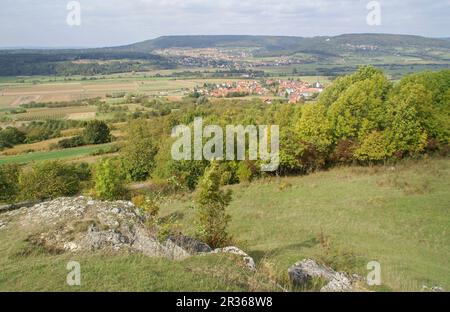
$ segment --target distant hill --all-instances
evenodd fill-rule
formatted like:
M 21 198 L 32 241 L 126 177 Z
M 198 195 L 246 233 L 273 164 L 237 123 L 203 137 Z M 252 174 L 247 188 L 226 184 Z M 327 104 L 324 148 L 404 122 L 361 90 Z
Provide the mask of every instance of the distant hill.
M 224 35 L 202 36 L 165 36 L 150 40 L 123 46 L 91 49 L 13 50 L 0 50 L 0 76 L 37 75 L 86 75 L 148 70 L 150 68 L 173 68 L 178 66 L 177 60 L 169 56 L 157 54 L 156 50 L 175 48 L 209 48 L 250 49 L 255 57 L 283 56 L 298 56 L 306 62 L 329 66 L 348 66 L 347 70 L 352 70 L 355 65 L 365 63 L 375 63 L 386 66 L 402 63 L 407 59 L 418 64 L 436 64 L 440 67 L 450 65 L 450 39 L 427 38 L 418 36 L 406 35 L 378 34 L 347 34 L 336 36 L 303 37 L 273 36 Z M 94 60 L 98 63 L 80 64 L 73 63 L 83 59 Z M 333 68 L 318 69 L 313 72 L 329 73 L 335 72 Z M 107 63 L 98 61 L 117 61 Z
M 126 50 L 138 52 L 150 52 L 158 49 L 177 48 L 200 48 L 227 47 L 231 48 L 246 47 L 250 47 L 257 48 L 261 54 L 274 53 L 314 52 L 323 53 L 338 54 L 344 52 L 374 48 L 381 53 L 395 50 L 422 49 L 450 49 L 450 40 L 427 38 L 418 36 L 406 35 L 376 34 L 345 34 L 347 35 L 332 36 L 330 37 L 324 36 L 308 38 L 304 37 L 270 36 L 190 36 L 166 36 L 112 49 Z

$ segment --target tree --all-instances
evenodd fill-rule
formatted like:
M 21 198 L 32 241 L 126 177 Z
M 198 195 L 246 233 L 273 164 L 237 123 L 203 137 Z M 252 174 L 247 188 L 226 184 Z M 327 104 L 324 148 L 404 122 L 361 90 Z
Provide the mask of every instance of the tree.
M 389 142 L 385 134 L 385 133 L 375 131 L 367 135 L 368 136 L 363 139 L 360 147 L 354 153 L 355 157 L 359 160 L 366 161 L 378 161 L 386 159 L 392 156 L 393 152 L 392 150 L 392 146 Z
M 141 181 L 147 179 L 155 168 L 155 157 L 158 152 L 158 149 L 155 143 L 147 121 L 143 119 L 138 119 L 130 123 L 128 127 L 128 135 L 127 133 L 128 140 L 126 145 L 123 149 L 122 152 L 125 168 L 129 176 L 132 181 Z
M 21 131 L 14 127 L 7 127 L 7 128 L 0 131 L 0 148 L 4 148 L 13 146 L 15 145 L 24 143 L 26 138 L 25 134 Z
M 221 172 L 218 162 L 213 161 L 210 166 L 206 171 L 199 183 L 198 192 L 196 197 L 198 205 L 197 216 L 197 225 L 198 227 L 197 234 L 200 239 L 214 248 L 222 247 L 230 241 L 230 236 L 227 230 L 228 224 L 231 218 L 226 212 L 226 207 L 231 203 L 231 191 L 224 192 L 224 191 L 220 189 L 221 177 Z
M 110 130 L 107 124 L 102 121 L 95 120 L 89 122 L 86 126 L 83 132 L 82 136 L 85 144 L 93 144 L 93 145 L 106 143 L 111 142 L 111 137 Z
M 62 196 L 72 196 L 77 194 L 81 189 L 81 175 L 78 167 L 73 164 L 66 164 L 59 161 L 45 161 L 47 162 L 37 163 L 32 166 L 31 169 L 22 171 L 19 176 L 19 182 L 21 197 L 25 199 L 36 200 L 40 200 L 49 199 Z
M 96 165 L 94 173 L 95 193 L 97 197 L 103 200 L 116 200 L 122 198 L 126 194 L 125 183 L 126 178 L 125 175 L 121 169 L 122 165 L 118 160 L 114 159 L 106 159 L 101 161 Z
M 299 139 L 304 142 L 312 143 L 318 146 L 321 150 L 325 151 L 332 144 L 331 131 L 330 125 L 328 120 L 326 116 L 327 108 L 319 103 L 315 104 L 305 105 L 303 108 L 301 117 L 298 121 L 296 129 L 297 129 L 299 135 Z
M 18 186 L 19 167 L 16 165 L 2 165 L 0 168 L 0 202 L 8 202 L 14 200 L 18 194 L 19 189 Z
M 433 129 L 437 129 L 432 125 L 435 125 L 433 118 L 437 112 L 433 112 L 431 96 L 423 86 L 412 84 L 407 84 L 400 87 L 400 90 L 393 94 L 390 100 L 390 106 L 388 112 L 389 126 L 387 130 L 387 139 L 393 147 L 394 151 L 403 154 L 412 154 L 422 152 L 425 147 L 429 132 L 433 137 Z
M 381 73 L 375 72 L 368 78 L 355 82 L 348 87 L 329 108 L 327 113 L 329 118 L 334 135 L 334 140 L 345 139 L 358 139 L 375 130 L 382 129 L 386 124 L 386 117 L 385 115 L 387 108 L 386 98 L 391 86 L 386 77 Z M 352 76 L 359 77 L 362 73 L 358 72 Z

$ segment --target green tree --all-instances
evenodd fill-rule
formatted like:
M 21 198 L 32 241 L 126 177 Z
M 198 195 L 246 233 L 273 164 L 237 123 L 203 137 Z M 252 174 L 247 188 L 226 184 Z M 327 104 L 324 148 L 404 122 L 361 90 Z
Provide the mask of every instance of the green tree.
M 227 229 L 231 217 L 226 212 L 226 208 L 231 201 L 231 190 L 226 192 L 220 189 L 221 179 L 221 171 L 218 162 L 213 161 L 206 171 L 199 183 L 198 192 L 196 197 L 196 201 L 198 205 L 197 214 L 197 225 L 198 227 L 197 234 L 200 239 L 214 248 L 222 247 L 230 241 L 230 236 Z
M 25 134 L 21 131 L 14 127 L 7 127 L 7 128 L 0 131 L 0 148 L 4 148 L 13 146 L 15 145 L 24 143 L 26 138 Z
M 329 118 L 334 136 L 334 140 L 360 138 L 365 136 L 374 130 L 383 129 L 386 125 L 386 98 L 391 86 L 386 77 L 381 73 L 375 72 L 369 78 L 355 82 L 348 87 L 329 108 L 327 113 Z M 358 72 L 354 76 L 359 76 L 362 74 Z
M 34 164 L 29 170 L 22 170 L 19 176 L 19 182 L 21 197 L 25 199 L 36 200 L 40 200 L 49 199 L 62 196 L 72 196 L 77 194 L 81 189 L 81 176 L 77 166 L 72 164 L 66 164 L 59 161 L 48 161 Z
M 19 168 L 17 165 L 2 165 L 0 168 L 0 202 L 9 202 L 14 200 L 18 194 L 19 190 L 18 184 Z
M 111 142 L 111 135 L 110 130 L 108 126 L 104 121 L 94 120 L 87 123 L 82 135 L 85 144 L 93 144 L 93 145 L 106 143 Z
M 437 111 L 433 112 L 431 95 L 422 85 L 412 84 L 405 84 L 391 97 L 389 111 L 388 109 L 389 126 L 387 130 L 387 139 L 393 147 L 394 151 L 403 154 L 412 154 L 422 152 L 425 146 L 430 132 L 432 136 L 433 131 L 437 125 L 433 119 Z
M 367 161 L 378 161 L 386 159 L 392 156 L 392 146 L 383 132 L 374 131 L 369 134 L 363 139 L 361 144 L 354 154 L 358 160 Z
M 126 194 L 125 183 L 126 177 L 122 169 L 122 165 L 119 160 L 115 159 L 105 159 L 96 164 L 94 172 L 95 194 L 99 199 L 106 200 L 115 200 L 123 198 Z
M 126 145 L 122 150 L 122 154 L 124 161 L 125 168 L 129 176 L 132 181 L 141 181 L 147 179 L 151 174 L 155 167 L 155 157 L 158 152 L 158 148 L 154 142 L 153 136 L 150 130 L 150 126 L 146 120 L 142 119 L 138 119 L 129 123 L 127 137 L 128 139 Z
M 325 106 L 319 102 L 315 104 L 305 105 L 302 111 L 302 114 L 296 125 L 299 140 L 303 143 L 312 144 L 322 153 L 326 153 L 329 149 L 333 142 L 332 139 L 332 130 L 327 117 L 327 110 Z

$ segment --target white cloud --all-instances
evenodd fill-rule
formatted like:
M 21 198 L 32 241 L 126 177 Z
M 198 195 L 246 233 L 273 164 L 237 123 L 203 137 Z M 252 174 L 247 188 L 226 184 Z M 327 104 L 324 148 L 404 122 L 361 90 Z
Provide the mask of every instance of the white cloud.
M 183 34 L 253 34 L 309 36 L 359 32 L 408 33 L 430 36 L 449 36 L 450 23 L 448 17 L 450 6 L 450 0 L 405 0 L 399 1 L 381 0 L 383 19 L 381 27 L 370 27 L 366 24 L 367 4 L 370 0 L 137 0 L 79 0 L 82 5 L 82 26 L 78 28 L 68 28 L 64 23 L 66 16 L 65 5 L 69 0 L 43 0 L 30 2 L 25 0 L 2 0 L 0 14 L 0 29 L 9 31 L 0 31 L 0 45 L 5 46 L 32 45 L 49 46 L 99 46 L 123 44 L 152 38 L 160 35 Z

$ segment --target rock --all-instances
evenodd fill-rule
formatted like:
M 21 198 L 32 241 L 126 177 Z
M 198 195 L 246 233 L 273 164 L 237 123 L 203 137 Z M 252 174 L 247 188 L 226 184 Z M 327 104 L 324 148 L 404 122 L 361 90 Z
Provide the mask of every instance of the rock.
M 213 250 L 206 244 L 181 234 L 169 236 L 166 240 L 161 242 L 157 237 L 157 233 L 151 232 L 145 224 L 147 220 L 144 214 L 129 201 L 116 201 L 112 202 L 98 201 L 81 196 L 72 198 L 60 198 L 37 204 L 33 206 L 3 213 L 0 223 L 0 229 L 6 226 L 13 218 L 17 224 L 33 231 L 29 237 L 29 242 L 43 247 L 55 252 L 87 252 L 97 250 L 137 252 L 152 257 L 162 257 L 173 260 L 180 260 L 198 254 L 221 253 L 230 253 L 242 257 L 250 270 L 255 271 L 256 267 L 254 260 L 247 254 L 236 247 L 229 247 Z
M 288 269 L 288 274 L 291 281 L 295 286 L 302 287 L 307 287 L 309 282 L 317 278 L 322 279 L 328 283 L 319 290 L 322 292 L 347 292 L 356 290 L 353 283 L 361 278 L 355 276 L 351 276 L 342 272 L 337 272 L 332 269 L 313 260 L 309 259 L 305 259 L 299 262 L 298 262 Z
M 302 287 L 315 278 L 321 278 L 330 281 L 334 278 L 335 272 L 331 269 L 325 266 L 321 265 L 310 259 L 306 259 L 298 262 L 288 269 L 288 273 L 291 281 L 294 285 Z
M 69 242 L 64 244 L 64 249 L 70 251 L 75 251 L 79 249 L 79 247 L 76 243 L 72 242 Z
M 352 287 L 352 282 L 348 276 L 344 273 L 338 272 L 329 282 L 329 283 L 320 289 L 320 292 L 350 292 L 354 290 L 353 285 Z
M 18 225 L 36 230 L 35 234 L 30 235 L 30 242 L 41 245 L 49 250 L 60 252 L 81 252 L 97 250 L 120 251 L 138 252 L 151 257 L 162 257 L 173 260 L 180 260 L 199 253 L 208 253 L 213 250 L 207 245 L 192 238 L 182 235 L 170 236 L 166 241 L 160 242 L 157 237 L 156 233 L 152 233 L 145 225 L 146 218 L 130 201 L 102 202 L 81 196 L 72 198 L 61 198 L 37 204 L 31 207 L 8 212 L 2 215 L 8 218 L 16 217 Z M 7 223 L 2 220 L 0 224 L 0 229 L 4 227 Z
M 430 288 L 428 286 L 424 285 L 423 284 L 421 291 L 424 292 L 445 292 L 445 289 L 439 286 L 435 286 Z
M 201 253 L 207 253 L 212 252 L 212 251 L 211 247 L 204 243 L 187 236 L 181 235 L 183 234 L 179 234 L 177 235 L 171 235 L 168 237 L 168 241 L 169 241 L 185 250 L 186 251 L 192 254 Z
M 242 257 L 245 262 L 247 267 L 252 271 L 256 271 L 256 267 L 254 259 L 251 257 L 246 253 L 240 249 L 236 247 L 232 246 L 228 247 L 215 249 L 212 253 L 225 253 L 234 254 Z

